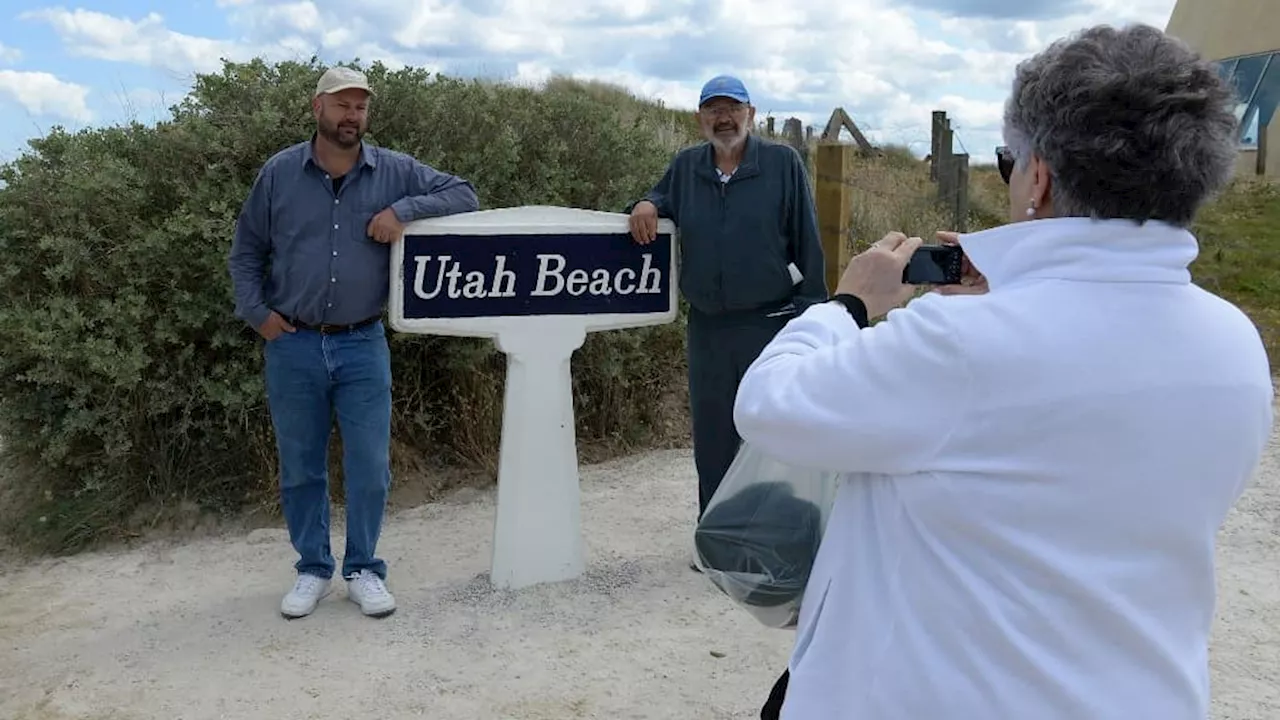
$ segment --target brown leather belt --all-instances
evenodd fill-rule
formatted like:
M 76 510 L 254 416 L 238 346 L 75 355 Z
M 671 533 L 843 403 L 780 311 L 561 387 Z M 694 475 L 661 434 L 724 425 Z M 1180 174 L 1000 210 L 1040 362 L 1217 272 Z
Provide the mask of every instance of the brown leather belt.
M 325 335 L 343 333 L 347 332 L 371 325 L 380 320 L 382 316 L 376 316 L 350 324 L 328 324 L 312 325 L 296 319 L 288 319 L 288 322 L 296 328 L 314 331 Z

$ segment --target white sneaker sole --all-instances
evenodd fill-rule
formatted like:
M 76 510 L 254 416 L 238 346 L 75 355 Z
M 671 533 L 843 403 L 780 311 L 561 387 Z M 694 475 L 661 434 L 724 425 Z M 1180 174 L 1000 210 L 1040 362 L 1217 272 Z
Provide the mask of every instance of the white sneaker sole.
M 282 606 L 281 611 L 282 617 L 288 620 L 298 619 L 308 616 L 313 613 L 321 601 L 331 594 L 332 588 L 330 587 L 321 594 L 309 608 L 297 611 L 293 611 Z
M 379 619 L 387 617 L 395 613 L 397 608 L 394 604 L 387 608 L 367 610 L 361 605 L 358 599 L 348 594 L 347 599 L 358 606 L 363 614 L 369 617 Z

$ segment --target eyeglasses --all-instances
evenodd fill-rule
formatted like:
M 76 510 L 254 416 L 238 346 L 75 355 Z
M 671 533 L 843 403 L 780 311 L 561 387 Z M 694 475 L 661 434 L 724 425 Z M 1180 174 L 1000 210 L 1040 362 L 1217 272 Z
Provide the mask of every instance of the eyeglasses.
M 735 116 L 743 113 L 749 107 L 744 103 L 737 103 L 735 104 L 726 104 L 706 106 L 700 107 L 699 112 L 703 115 L 718 118 Z
M 1016 160 L 1007 146 L 998 146 L 996 150 L 997 165 L 1001 176 L 1004 182 L 1008 185 Z

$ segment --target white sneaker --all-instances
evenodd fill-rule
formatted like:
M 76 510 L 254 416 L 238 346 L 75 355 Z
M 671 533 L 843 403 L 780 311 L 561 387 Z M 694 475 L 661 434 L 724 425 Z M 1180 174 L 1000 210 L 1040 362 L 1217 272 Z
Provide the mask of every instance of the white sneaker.
M 376 574 L 368 570 L 363 570 L 359 574 L 347 579 L 348 599 L 358 604 L 364 614 L 371 617 L 380 618 L 391 615 L 396 609 L 394 597 L 389 593 L 382 579 Z
M 321 599 L 330 593 L 330 580 L 309 574 L 299 574 L 293 589 L 283 599 L 281 605 L 281 614 L 288 619 L 293 619 L 303 617 L 312 613 Z

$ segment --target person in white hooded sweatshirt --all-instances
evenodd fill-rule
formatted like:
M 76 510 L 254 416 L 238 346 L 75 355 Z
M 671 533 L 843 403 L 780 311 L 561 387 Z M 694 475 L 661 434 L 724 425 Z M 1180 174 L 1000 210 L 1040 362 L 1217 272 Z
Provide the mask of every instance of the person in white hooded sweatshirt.
M 1187 229 L 1200 207 L 1231 180 L 1238 136 L 1232 87 L 1186 45 L 1150 26 L 1099 27 L 1060 41 L 1019 66 L 1005 112 L 1000 164 L 1009 185 L 1011 223 L 988 231 L 939 237 L 961 244 L 967 258 L 967 283 L 916 296 L 900 276 L 919 240 L 892 233 L 849 263 L 833 301 L 814 305 L 788 324 L 750 367 L 736 397 L 734 420 L 743 439 L 783 462 L 845 473 L 805 594 L 781 714 L 784 720 L 1203 720 L 1209 713 L 1208 639 L 1215 606 L 1215 532 L 1255 472 L 1272 426 L 1273 388 L 1268 360 L 1254 324 L 1236 307 L 1192 283 L 1188 267 L 1198 253 L 1197 240 Z

